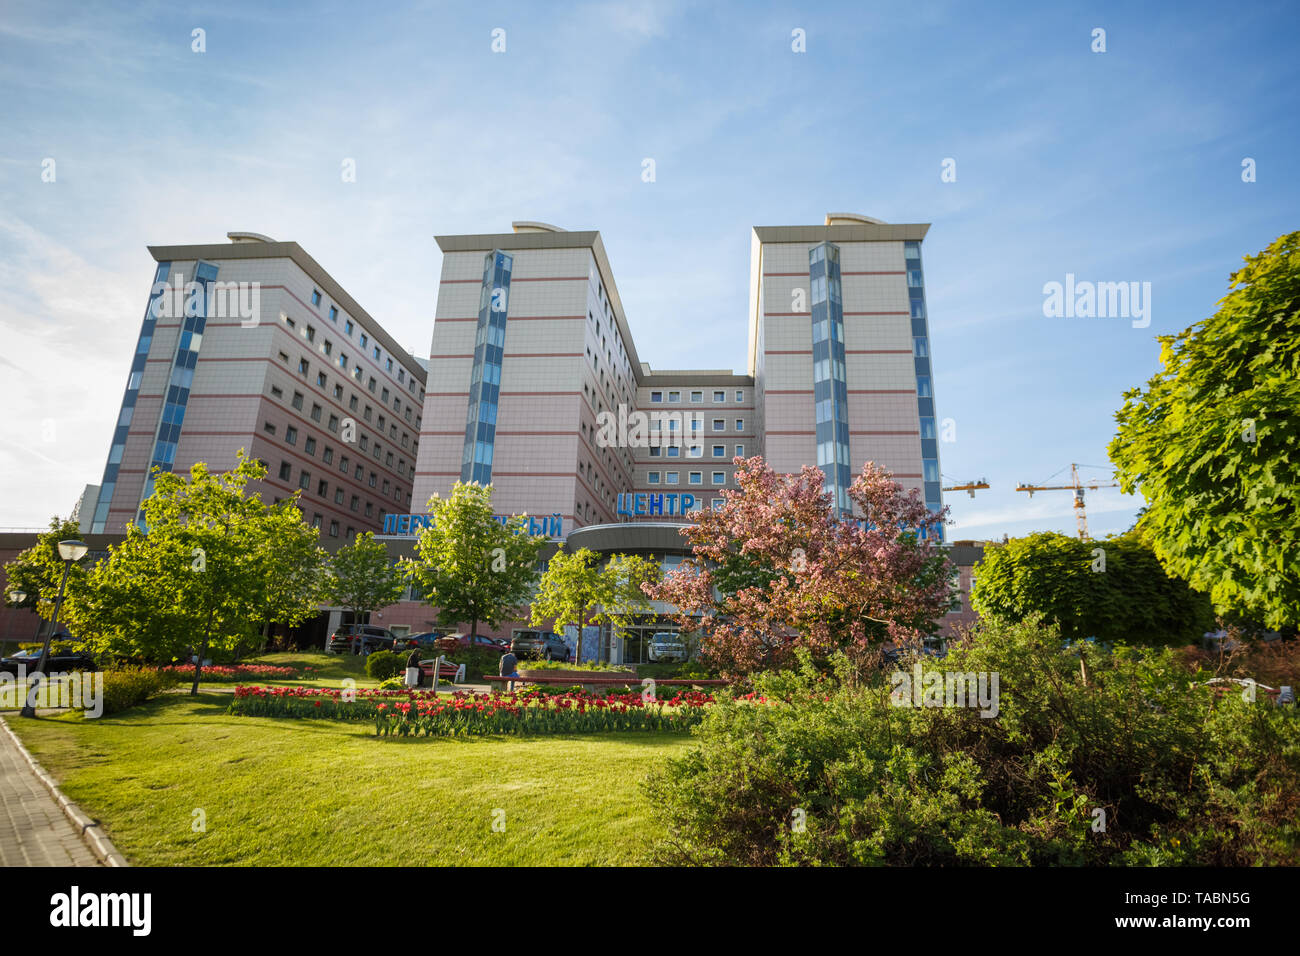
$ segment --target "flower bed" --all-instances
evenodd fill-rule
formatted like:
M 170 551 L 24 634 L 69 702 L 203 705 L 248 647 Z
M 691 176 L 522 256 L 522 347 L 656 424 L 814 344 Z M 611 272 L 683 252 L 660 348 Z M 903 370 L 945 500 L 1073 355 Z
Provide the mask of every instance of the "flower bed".
M 259 664 L 242 664 L 238 665 L 206 665 L 201 670 L 201 682 L 227 682 L 247 680 L 290 680 L 301 677 L 310 677 L 314 668 L 299 669 L 286 666 Z M 174 664 L 156 668 L 158 673 L 184 680 L 192 680 L 194 673 L 194 664 Z
M 378 736 L 462 736 L 492 734 L 536 734 L 641 731 L 686 732 L 702 719 L 706 705 L 713 703 L 712 695 L 696 691 L 683 692 L 666 701 L 645 700 L 638 694 L 549 693 L 537 690 L 479 695 L 461 691 L 447 696 L 419 690 L 386 690 L 360 689 L 348 692 L 325 688 L 276 688 L 239 686 L 229 712 L 248 716 L 315 717 L 349 720 L 374 720 Z

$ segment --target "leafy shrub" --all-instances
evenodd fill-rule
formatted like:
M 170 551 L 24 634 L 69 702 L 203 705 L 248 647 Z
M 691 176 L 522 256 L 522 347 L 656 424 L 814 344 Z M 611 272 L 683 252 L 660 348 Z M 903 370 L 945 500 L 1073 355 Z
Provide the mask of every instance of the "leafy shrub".
M 531 660 L 525 661 L 520 660 L 519 665 L 520 670 L 557 670 L 568 671 L 613 672 L 624 673 L 632 669 L 621 665 L 597 662 L 575 663 L 566 663 L 558 661 Z
M 686 662 L 654 662 L 637 665 L 638 676 L 659 679 L 710 679 L 717 676 L 714 672 L 700 663 L 693 661 Z
M 1093 636 L 1102 641 L 1153 644 L 1184 644 L 1199 637 L 1214 624 L 1209 596 L 1191 589 L 1185 581 L 1167 574 L 1151 548 L 1132 533 L 1096 541 L 1085 541 L 1054 532 L 1043 532 L 987 546 L 972 589 L 971 604 L 982 617 L 999 617 L 1015 622 L 1037 612 L 1060 624 L 1062 637 L 1075 639 Z
M 404 674 L 406 665 L 404 656 L 394 652 L 381 650 L 372 652 L 367 658 L 365 666 L 366 674 L 372 678 L 382 680 L 399 675 Z
M 397 675 L 384 679 L 378 686 L 380 690 L 400 690 L 406 687 L 404 674 Z
M 177 679 L 175 675 L 164 671 L 133 667 L 103 670 L 104 714 L 115 713 L 137 705 L 176 685 Z
M 753 695 L 734 696 L 711 709 L 696 732 L 699 745 L 653 773 L 645 784 L 663 833 L 653 852 L 656 861 L 670 864 L 1103 865 L 1200 865 L 1297 864 L 1300 858 L 1300 714 L 1206 686 L 1176 660 L 1173 651 L 1118 647 L 1111 653 L 1088 643 L 1064 651 L 1058 629 L 1033 622 L 981 626 L 942 660 L 922 659 L 913 665 L 923 675 L 980 672 L 999 675 L 997 716 L 983 717 L 972 707 L 908 707 L 891 704 L 892 674 L 858 681 L 844 659 L 830 678 L 803 661 L 799 670 L 757 676 Z

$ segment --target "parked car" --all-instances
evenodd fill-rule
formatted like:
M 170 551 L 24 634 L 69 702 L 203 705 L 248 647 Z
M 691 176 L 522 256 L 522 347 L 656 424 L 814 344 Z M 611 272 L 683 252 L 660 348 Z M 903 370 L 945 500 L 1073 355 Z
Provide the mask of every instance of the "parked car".
M 428 650 L 433 650 L 437 641 L 445 635 L 435 632 L 422 633 L 396 637 L 392 650 L 399 652 L 407 652 L 417 647 Z
M 473 648 L 491 651 L 498 654 L 504 654 L 510 646 L 504 640 L 478 635 L 456 634 L 454 635 L 445 635 L 438 640 L 455 641 L 457 649 L 462 650 Z
M 327 653 L 339 654 L 356 653 L 367 655 L 377 650 L 392 650 L 396 637 L 386 628 L 369 625 L 343 625 L 329 639 L 326 646 Z
M 518 630 L 513 633 L 509 648 L 519 659 L 533 659 L 571 661 L 571 652 L 564 640 L 553 632 L 537 630 Z
M 652 635 L 647 652 L 648 659 L 652 662 L 662 662 L 666 661 L 685 662 L 688 658 L 688 650 L 686 644 L 679 634 L 671 632 L 659 632 Z
M 46 670 L 51 673 L 77 670 L 96 671 L 100 669 L 92 656 L 86 653 L 69 650 L 56 650 L 51 648 Z M 22 651 L 0 661 L 0 672 L 5 672 L 16 676 L 21 666 L 28 675 L 38 668 L 41 655 L 41 647 Z

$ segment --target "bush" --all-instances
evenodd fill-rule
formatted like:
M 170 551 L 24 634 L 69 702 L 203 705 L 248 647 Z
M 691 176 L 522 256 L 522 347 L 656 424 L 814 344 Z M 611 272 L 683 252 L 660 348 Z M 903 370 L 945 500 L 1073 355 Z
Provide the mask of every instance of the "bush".
M 1072 639 L 1095 637 L 1100 641 L 1151 644 L 1187 644 L 1212 627 L 1214 618 L 1208 595 L 1192 590 L 1185 581 L 1168 575 L 1150 547 L 1132 533 L 1096 541 L 1086 541 L 1053 532 L 1043 532 L 986 547 L 971 592 L 971 604 L 982 618 L 998 617 L 1017 622 L 1037 612 L 1060 624 L 1062 636 Z
M 1296 865 L 1300 858 L 1300 714 L 1258 698 L 1254 704 L 1198 683 L 1171 651 L 1118 647 L 1111 653 L 1088 643 L 1064 651 L 1057 628 L 1031 623 L 982 625 L 941 660 L 923 659 L 912 665 L 924 676 L 975 672 L 998 676 L 997 715 L 983 718 L 974 707 L 895 706 L 890 699 L 898 677 L 888 673 L 858 682 L 842 658 L 833 677 L 820 674 L 805 660 L 797 671 L 757 676 L 753 693 L 718 703 L 696 730 L 699 745 L 652 774 L 645 784 L 664 833 L 652 852 L 658 862 L 679 865 L 863 864 L 904 865 Z
M 530 660 L 520 660 L 518 666 L 520 670 L 550 670 L 573 671 L 608 672 L 622 673 L 631 671 L 631 667 L 599 662 L 575 663 L 565 663 L 560 661 Z
M 104 714 L 115 713 L 137 705 L 176 685 L 177 679 L 174 674 L 163 671 L 133 667 L 103 670 Z
M 366 659 L 365 670 L 368 676 L 375 679 L 382 680 L 404 674 L 406 666 L 404 656 L 394 652 L 381 650 L 372 652 Z

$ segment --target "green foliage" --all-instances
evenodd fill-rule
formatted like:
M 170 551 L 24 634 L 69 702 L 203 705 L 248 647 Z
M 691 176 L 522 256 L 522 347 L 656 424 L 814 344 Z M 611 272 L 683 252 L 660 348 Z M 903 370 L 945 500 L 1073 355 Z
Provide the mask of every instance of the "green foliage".
M 580 635 L 585 625 L 609 623 L 617 629 L 629 628 L 637 615 L 649 612 L 652 606 L 641 586 L 657 584 L 662 578 L 661 566 L 654 559 L 635 555 L 614 554 L 603 565 L 597 554 L 586 547 L 569 554 L 560 546 L 542 577 L 531 607 L 531 623 L 536 627 L 553 621 L 557 627 L 574 624 Z
M 612 672 L 624 672 L 625 668 L 621 665 L 597 662 L 577 663 L 567 663 L 559 661 L 530 660 L 519 662 L 519 671 L 538 671 L 545 670 L 570 671 Z
M 128 709 L 175 686 L 177 679 L 167 672 L 136 667 L 103 670 L 104 713 L 109 714 Z
M 885 865 L 1296 865 L 1300 857 L 1300 716 L 1292 709 L 1215 692 L 1178 664 L 1172 650 L 1119 648 L 1110 655 L 1090 644 L 1063 651 L 1059 631 L 1038 622 L 985 624 L 941 660 L 921 659 L 922 674 L 999 674 L 998 714 L 988 718 L 972 707 L 903 707 L 891 702 L 892 677 L 859 684 L 842 658 L 837 676 L 821 675 L 804 654 L 799 670 L 758 675 L 754 693 L 715 705 L 696 732 L 697 747 L 651 774 L 645 787 L 663 832 L 653 851 L 658 862 L 679 865 L 864 864 Z
M 143 503 L 148 534 L 131 525 L 124 540 L 111 549 L 109 559 L 94 566 L 80 592 L 73 596 L 67 616 L 76 633 L 87 636 L 96 652 L 115 658 L 164 662 L 229 651 L 256 643 L 257 630 L 269 620 L 293 625 L 316 611 L 313 581 L 321 560 L 316 531 L 304 522 L 293 497 L 271 506 L 244 494 L 245 483 L 266 477 L 265 466 L 241 453 L 234 471 L 213 475 L 204 463 L 195 463 L 188 478 L 172 473 L 157 473 L 153 494 Z M 193 692 L 197 692 L 201 665 L 196 665 Z
M 329 561 L 325 590 L 331 602 L 352 612 L 354 620 L 362 620 L 365 613 L 373 609 L 385 607 L 399 600 L 405 588 L 405 574 L 401 568 L 389 562 L 386 548 L 383 543 L 375 540 L 372 531 L 357 535 L 355 541 L 341 547 Z
M 59 541 L 81 539 L 80 526 L 74 521 L 53 517 L 49 529 L 38 536 L 36 544 L 21 553 L 4 567 L 5 580 L 4 601 L 9 604 L 8 594 L 15 589 L 23 590 L 27 596 L 20 606 L 32 609 L 45 621 L 52 617 L 65 565 L 56 548 Z M 72 595 L 80 592 L 86 576 L 89 562 L 84 559 L 68 567 L 68 578 L 65 590 L 65 602 Z
M 1132 533 L 1097 541 L 1085 541 L 1049 531 L 1017 538 L 1005 544 L 986 546 L 982 563 L 976 568 L 971 604 L 981 615 L 1020 620 L 1036 613 L 1058 623 L 1064 637 L 1072 639 L 1095 637 L 1100 640 L 1139 643 L 1184 642 L 1198 638 L 1214 624 L 1208 596 L 1191 590 L 1184 581 L 1168 576 L 1150 547 Z
M 1139 524 L 1165 566 L 1211 595 L 1218 610 L 1258 617 L 1275 627 L 1300 624 L 1300 524 L 1294 517 L 1300 495 L 1300 265 L 1300 231 L 1279 237 L 1265 252 L 1244 258 L 1246 265 L 1231 276 L 1232 291 L 1221 300 L 1219 311 L 1175 336 L 1160 336 L 1162 370 L 1142 389 L 1127 391 L 1109 453 L 1125 492 L 1141 491 L 1148 504 Z
M 514 615 L 516 609 L 527 603 L 537 579 L 536 564 L 545 540 L 527 533 L 527 516 L 513 516 L 503 524 L 494 517 L 491 501 L 491 488 L 472 483 L 456 482 L 448 499 L 434 494 L 427 506 L 433 522 L 421 532 L 416 547 L 417 557 L 404 563 L 406 572 L 422 589 L 425 602 L 438 609 L 439 621 L 443 626 L 470 625 L 470 633 L 477 631 L 479 623 L 493 629 Z
M 380 650 L 373 652 L 367 656 L 365 667 L 367 676 L 381 681 L 404 674 L 406 666 L 406 656 L 390 651 Z

